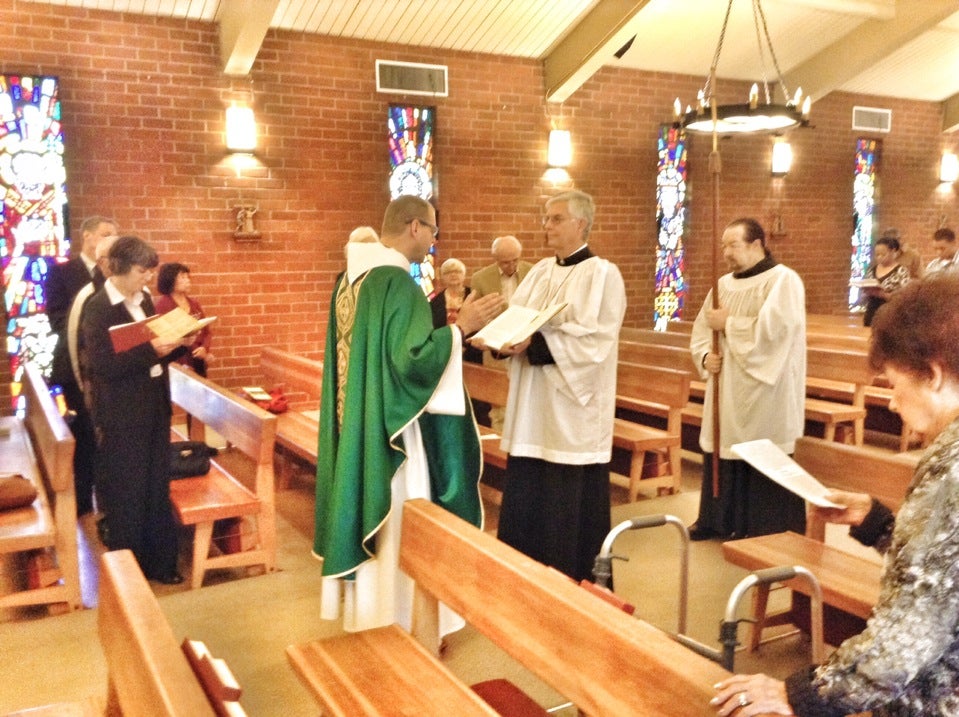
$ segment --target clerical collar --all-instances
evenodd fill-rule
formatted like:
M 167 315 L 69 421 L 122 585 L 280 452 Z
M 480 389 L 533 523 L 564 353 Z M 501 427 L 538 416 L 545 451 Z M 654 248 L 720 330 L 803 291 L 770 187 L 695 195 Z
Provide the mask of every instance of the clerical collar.
M 747 278 L 758 275 L 775 267 L 778 263 L 771 254 L 768 254 L 756 264 L 750 268 L 740 272 L 733 272 L 733 277 L 737 279 Z
M 584 244 L 583 246 L 568 256 L 562 259 L 557 258 L 556 263 L 561 266 L 572 266 L 593 257 L 588 244 Z

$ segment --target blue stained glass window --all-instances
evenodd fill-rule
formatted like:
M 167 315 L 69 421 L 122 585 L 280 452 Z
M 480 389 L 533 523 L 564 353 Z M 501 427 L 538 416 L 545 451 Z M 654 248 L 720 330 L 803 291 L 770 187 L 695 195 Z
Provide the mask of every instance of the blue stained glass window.
M 685 251 L 683 240 L 686 211 L 685 205 L 687 168 L 687 144 L 685 131 L 681 128 L 664 124 L 660 129 L 658 145 L 657 200 L 657 225 L 658 233 L 656 263 L 654 310 L 654 329 L 665 330 L 669 321 L 681 319 L 687 290 L 685 275 Z
M 435 108 L 406 105 L 390 105 L 387 124 L 390 169 L 389 182 L 391 199 L 411 194 L 432 202 L 434 195 L 433 168 L 433 152 L 435 121 Z M 422 262 L 411 267 L 411 274 L 427 296 L 433 294 L 435 278 L 435 246 Z
M 6 317 L 7 351 L 11 368 L 14 407 L 19 413 L 23 408 L 20 392 L 23 365 L 28 361 L 38 364 L 45 375 L 49 375 L 56 338 L 50 330 L 43 287 L 51 263 L 65 260 L 68 251 L 66 177 L 63 159 L 64 149 L 57 78 L 52 77 L 17 75 L 0 75 L 0 193 L 4 194 L 0 208 L 0 265 L 2 269 Z
M 871 261 L 876 203 L 876 189 L 877 173 L 881 144 L 879 140 L 861 138 L 857 140 L 853 192 L 854 230 L 851 241 L 850 281 L 864 279 Z M 859 287 L 850 285 L 848 303 L 850 310 L 860 308 L 861 291 Z

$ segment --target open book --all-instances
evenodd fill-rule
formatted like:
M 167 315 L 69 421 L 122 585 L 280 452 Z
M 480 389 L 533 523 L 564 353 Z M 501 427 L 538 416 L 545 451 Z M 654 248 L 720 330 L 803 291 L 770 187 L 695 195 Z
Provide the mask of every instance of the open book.
M 151 316 L 139 321 L 113 326 L 109 329 L 111 341 L 116 352 L 126 351 L 156 338 L 161 338 L 166 342 L 174 342 L 188 335 L 196 332 L 216 321 L 217 317 L 206 317 L 202 319 L 196 319 L 183 309 L 177 307 L 167 313 Z
M 539 311 L 527 307 L 512 305 L 473 336 L 470 340 L 482 341 L 489 349 L 498 350 L 523 342 L 567 306 L 566 302 L 559 304 L 553 304 Z
M 760 439 L 752 441 L 734 444 L 730 447 L 733 453 L 778 484 L 817 506 L 832 508 L 844 507 L 824 498 L 829 490 L 791 458 L 769 439 Z
M 849 285 L 853 287 L 865 288 L 876 287 L 880 287 L 880 282 L 875 278 L 864 278 L 860 279 L 853 279 L 849 281 Z

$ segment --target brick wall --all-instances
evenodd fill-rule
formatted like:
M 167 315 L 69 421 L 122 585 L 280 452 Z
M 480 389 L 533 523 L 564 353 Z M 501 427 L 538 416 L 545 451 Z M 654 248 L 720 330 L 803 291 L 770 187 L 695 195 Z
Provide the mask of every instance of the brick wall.
M 541 65 L 532 61 L 335 39 L 291 32 L 269 32 L 249 79 L 228 78 L 220 74 L 216 27 L 211 24 L 24 3 L 0 5 L 0 24 L 15 41 L 0 48 L 0 71 L 56 74 L 61 80 L 72 228 L 93 212 L 115 216 L 124 232 L 136 233 L 157 246 L 163 260 L 183 261 L 192 268 L 194 292 L 208 313 L 218 315 L 211 377 L 231 387 L 258 381 L 258 348 L 267 344 L 313 356 L 320 355 L 330 290 L 343 261 L 343 245 L 350 230 L 361 223 L 378 227 L 388 197 L 384 118 L 389 102 L 423 100 L 375 93 L 374 59 L 448 64 L 451 96 L 427 102 L 437 106 L 436 171 L 440 225 L 439 259 L 457 255 L 472 272 L 488 262 L 489 243 L 496 234 L 516 233 L 532 259 L 546 254 L 539 224 L 543 197 L 572 184 L 593 194 L 599 207 L 592 244 L 620 265 L 628 285 L 630 325 L 650 324 L 654 266 L 656 137 L 659 123 L 670 116 L 674 96 L 691 102 L 703 78 L 604 68 L 560 108 L 544 104 Z M 940 149 L 957 145 L 954 137 L 939 135 L 940 108 L 935 104 L 835 93 L 813 104 L 813 129 L 793 133 L 794 169 L 783 181 L 769 177 L 770 138 L 737 138 L 722 141 L 721 222 L 750 213 L 768 226 L 780 210 L 786 234 L 771 240 L 775 255 L 798 270 L 806 281 L 810 312 L 843 312 L 852 220 L 851 187 L 856 133 L 849 129 L 853 104 L 892 108 L 893 132 L 883 138 L 880 225 L 897 225 L 928 260 L 931 234 L 943 214 L 956 225 L 956 195 L 938 193 L 937 170 Z M 710 138 L 691 140 L 688 232 L 689 317 L 699 308 L 710 282 L 711 180 L 707 167 Z M 234 99 L 246 100 L 252 88 L 260 136 L 257 164 L 238 169 L 223 151 L 223 109 Z M 573 135 L 574 159 L 567 178 L 554 183 L 545 172 L 545 153 L 551 112 Z M 238 243 L 232 237 L 236 204 L 256 203 L 259 243 Z M 721 101 L 746 96 L 746 84 L 720 82 Z

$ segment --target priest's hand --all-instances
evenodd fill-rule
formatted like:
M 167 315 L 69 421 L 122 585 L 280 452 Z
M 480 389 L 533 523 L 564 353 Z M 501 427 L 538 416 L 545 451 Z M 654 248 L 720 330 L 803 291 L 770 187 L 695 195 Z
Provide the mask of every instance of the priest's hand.
M 463 332 L 465 336 L 469 336 L 485 326 L 503 310 L 503 301 L 499 293 L 494 293 L 475 298 L 475 294 L 471 293 L 464 300 L 457 317 L 456 324 Z
M 729 309 L 725 307 L 719 307 L 714 309 L 707 309 L 706 314 L 707 321 L 709 328 L 713 331 L 724 331 L 726 322 L 729 315 Z

